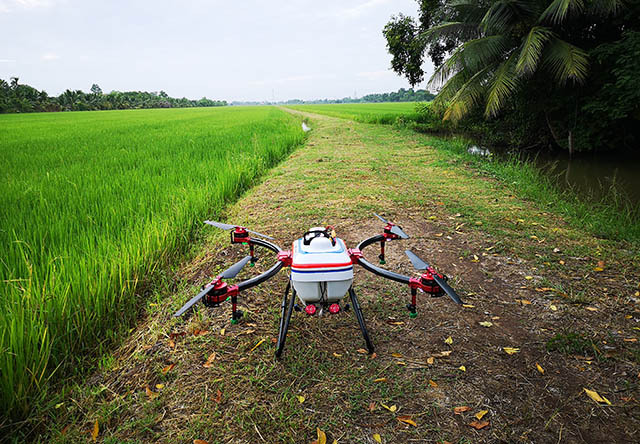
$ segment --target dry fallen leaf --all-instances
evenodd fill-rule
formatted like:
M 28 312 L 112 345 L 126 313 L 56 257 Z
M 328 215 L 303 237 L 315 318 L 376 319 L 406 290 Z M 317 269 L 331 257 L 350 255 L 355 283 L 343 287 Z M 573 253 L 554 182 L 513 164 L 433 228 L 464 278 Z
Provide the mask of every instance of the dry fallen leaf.
M 361 348 L 357 350 L 357 352 L 363 354 L 367 354 L 368 352 L 368 351 L 362 348 Z
M 545 371 L 544 370 L 538 363 L 536 363 L 536 367 L 538 371 L 542 374 L 544 374 Z
M 492 326 L 493 324 L 492 322 L 488 321 L 481 321 L 483 322 L 479 322 L 479 326 L 480 325 L 484 327 L 488 327 L 487 328 Z
M 490 424 L 488 421 L 473 421 L 468 425 L 478 430 L 480 430 L 486 427 Z
M 175 363 L 173 363 L 166 366 L 162 369 L 162 373 L 165 374 L 172 370 L 175 366 Z
M 217 389 L 216 393 L 216 397 L 214 399 L 215 402 L 219 404 L 221 403 L 222 399 L 222 393 L 220 389 Z
M 264 343 L 266 339 L 264 338 L 262 339 L 249 351 L 251 353 L 252 352 L 263 343 Z
M 430 386 L 436 388 L 434 387 L 438 387 L 438 385 L 435 381 L 431 380 L 428 381 L 430 382 L 428 382 Z
M 297 398 L 299 402 L 299 403 L 303 403 L 304 402 L 306 398 L 304 396 L 300 395 L 298 395 Z
M 396 418 L 399 421 L 410 425 L 414 427 L 417 427 L 417 423 L 416 422 L 412 420 L 410 416 L 404 415 L 406 416 L 400 416 Z
M 145 388 L 146 394 L 150 400 L 152 400 L 158 396 L 158 394 L 152 391 L 149 387 L 150 386 L 146 386 Z
M 467 406 L 459 406 L 454 408 L 454 414 L 461 414 L 464 412 L 471 410 L 471 407 Z
M 445 357 L 449 356 L 452 352 L 451 350 L 447 351 L 444 351 L 440 352 L 440 356 L 443 357 Z
M 99 424 L 97 418 L 96 420 L 91 433 L 92 439 L 94 442 L 98 440 L 97 439 L 99 434 Z
M 466 372 L 466 367 L 463 365 L 458 368 L 460 371 Z
M 203 367 L 208 368 L 209 368 L 213 365 L 212 364 L 216 357 L 216 353 L 214 350 L 209 356 L 207 360 L 203 365 Z
M 173 349 L 175 349 L 176 345 L 174 340 L 173 339 L 169 339 L 168 344 L 169 347 Z
M 451 345 L 453 342 L 453 340 L 451 336 L 447 337 L 449 338 L 446 338 L 444 342 L 447 344 Z
M 516 299 L 516 302 L 518 302 L 522 305 L 531 305 L 532 303 L 532 302 L 528 300 L 524 300 Z
M 488 410 L 482 410 L 480 411 L 473 416 L 476 418 L 478 419 L 476 420 L 481 420 L 488 412 Z
M 380 377 L 382 378 L 377 378 L 372 381 L 374 382 L 385 382 L 387 380 L 386 377 Z
M 593 400 L 599 403 L 605 403 L 611 406 L 611 402 L 607 399 L 605 397 L 601 397 L 597 392 L 590 390 L 586 388 L 583 388 L 586 394 Z
M 531 280 L 534 278 L 531 276 L 525 276 L 525 279 L 527 280 Z
M 318 428 L 317 429 L 317 440 L 318 444 L 326 444 L 326 439 L 327 441 L 326 435 L 323 431 Z
M 382 403 L 381 402 L 381 406 L 390 411 L 391 412 L 395 412 L 397 410 L 397 406 L 395 405 L 390 406 L 390 407 Z
M 589 306 L 588 306 L 584 308 L 586 309 L 586 310 L 594 312 L 598 310 L 597 308 Z
M 338 358 L 343 356 L 341 355 L 343 354 L 340 354 L 333 352 L 333 356 Z
M 225 335 L 226 330 L 227 329 L 223 328 L 221 329 L 220 330 L 220 335 L 223 336 Z
M 474 305 L 468 304 L 463 304 L 462 306 L 466 308 L 474 308 Z
M 402 356 L 402 354 L 398 353 L 392 353 L 391 355 L 396 358 L 401 358 Z
M 507 354 L 511 355 L 519 352 L 520 350 L 519 348 L 511 347 L 503 347 L 503 349 Z
M 558 310 L 557 306 L 556 306 L 552 304 L 548 307 L 553 311 L 557 311 Z
M 382 442 L 381 436 L 379 434 L 375 433 L 374 435 L 373 433 L 373 439 L 379 444 L 383 443 Z
M 369 407 L 368 405 L 368 409 L 371 413 L 372 412 L 376 409 L 376 403 L 374 402 L 370 402 Z
M 194 439 L 193 442 L 193 444 L 209 444 L 208 442 L 200 439 Z
M 426 362 L 428 363 L 426 364 L 433 365 L 435 361 L 434 357 L 429 357 L 430 358 L 427 358 Z

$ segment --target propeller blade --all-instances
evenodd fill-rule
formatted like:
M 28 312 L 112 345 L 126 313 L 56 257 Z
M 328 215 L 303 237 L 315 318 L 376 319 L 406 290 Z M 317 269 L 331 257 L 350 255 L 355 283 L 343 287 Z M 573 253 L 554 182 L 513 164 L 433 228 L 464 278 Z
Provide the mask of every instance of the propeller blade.
M 254 231 L 247 229 L 246 230 L 246 231 L 257 235 L 264 238 L 272 240 L 276 240 L 272 237 L 267 235 Z
M 456 304 L 462 305 L 463 303 L 459 296 L 451 286 L 449 286 L 447 282 L 436 274 L 434 274 L 433 277 L 436 282 L 447 294 Z
M 226 279 L 235 277 L 242 269 L 251 259 L 251 256 L 246 256 L 241 260 L 236 263 L 220 274 L 220 278 Z
M 205 223 L 225 230 L 229 230 L 237 228 L 239 226 L 235 225 L 228 224 L 212 221 L 207 220 L 203 222 Z M 257 235 L 267 239 L 274 240 L 274 238 L 264 234 L 254 231 L 245 228 L 246 231 Z
M 385 219 L 379 215 L 375 213 L 373 213 L 374 215 L 380 219 L 383 223 L 388 224 L 389 222 Z
M 220 278 L 224 279 L 231 278 L 235 277 L 242 269 L 251 259 L 251 256 L 247 256 L 236 263 L 220 274 Z M 174 317 L 178 317 L 185 313 L 189 309 L 203 298 L 210 290 L 212 286 L 208 284 L 208 286 L 195 296 L 191 299 L 179 310 L 174 314 Z
M 174 317 L 178 317 L 182 315 L 194 305 L 198 302 L 207 294 L 211 287 L 212 286 L 208 286 L 204 289 L 194 297 L 187 302 L 184 306 L 173 315 Z
M 433 278 L 443 291 L 457 304 L 462 305 L 463 303 L 459 296 L 451 286 L 441 277 L 434 273 L 432 274 Z M 410 250 L 404 251 L 411 261 L 414 267 L 418 270 L 426 270 L 430 266 Z
M 428 264 L 425 262 L 410 250 L 406 250 L 405 252 L 407 256 L 408 256 L 414 267 L 418 270 L 425 270 L 428 268 Z
M 235 229 L 236 226 L 234 225 L 228 224 L 212 221 L 207 220 L 203 222 L 205 223 L 224 230 L 228 230 Z
M 390 231 L 394 234 L 398 235 L 399 237 L 404 239 L 408 239 L 410 237 L 397 225 L 393 225 Z

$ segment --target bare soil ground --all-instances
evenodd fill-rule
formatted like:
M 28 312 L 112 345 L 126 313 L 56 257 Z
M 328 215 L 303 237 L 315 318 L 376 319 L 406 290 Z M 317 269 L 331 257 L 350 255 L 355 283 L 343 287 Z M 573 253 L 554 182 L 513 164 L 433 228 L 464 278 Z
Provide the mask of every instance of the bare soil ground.
M 187 319 L 175 320 L 170 317 L 208 278 L 246 254 L 241 248 L 228 246 L 227 233 L 213 233 L 197 258 L 181 267 L 173 278 L 179 290 L 150 305 L 147 318 L 89 381 L 72 391 L 51 422 L 49 439 L 55 442 L 92 441 L 142 443 L 190 443 L 198 439 L 211 443 L 308 443 L 317 439 L 317 428 L 339 443 L 468 443 L 623 443 L 640 441 L 639 307 L 640 255 L 624 243 L 598 239 L 567 224 L 552 208 L 519 199 L 510 187 L 472 171 L 464 162 L 432 148 L 429 137 L 408 131 L 307 114 L 312 129 L 307 143 L 229 210 L 227 220 L 273 235 L 284 248 L 311 226 L 331 224 L 350 247 L 383 229 L 371 212 L 382 214 L 401 225 L 412 239 L 389 243 L 387 268 L 411 275 L 412 269 L 403 252 L 408 247 L 448 275 L 467 305 L 459 308 L 447 298 L 419 298 L 418 317 L 411 320 L 405 307 L 409 299 L 409 289 L 357 269 L 354 283 L 377 352 L 373 356 L 363 353 L 364 344 L 352 311 L 319 318 L 295 313 L 282 360 L 274 359 L 280 302 L 287 278 L 286 273 L 241 296 L 245 319 L 232 326 L 228 303 L 214 310 L 201 307 Z M 248 267 L 238 278 L 245 278 L 272 264 L 267 252 L 254 269 Z M 609 402 L 596 402 L 584 389 L 593 390 Z M 373 262 L 378 254 L 372 246 L 364 254 Z

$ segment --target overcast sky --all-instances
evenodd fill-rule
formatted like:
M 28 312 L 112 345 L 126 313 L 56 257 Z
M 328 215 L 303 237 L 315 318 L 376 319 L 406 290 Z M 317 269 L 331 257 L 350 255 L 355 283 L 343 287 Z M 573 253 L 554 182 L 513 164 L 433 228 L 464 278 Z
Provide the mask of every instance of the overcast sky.
M 19 81 L 56 95 L 68 88 L 88 91 L 93 83 L 98 83 L 105 93 L 114 90 L 164 91 L 175 97 L 250 100 L 336 98 L 408 88 L 408 82 L 390 70 L 390 59 L 381 31 L 391 15 L 401 12 L 415 16 L 418 7 L 415 0 L 145 0 L 0 0 L 0 78 L 19 77 Z

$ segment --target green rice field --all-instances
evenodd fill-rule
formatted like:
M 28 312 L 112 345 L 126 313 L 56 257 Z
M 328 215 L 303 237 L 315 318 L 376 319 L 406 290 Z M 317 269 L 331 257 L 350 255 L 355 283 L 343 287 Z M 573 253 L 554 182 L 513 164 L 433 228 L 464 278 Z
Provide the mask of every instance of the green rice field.
M 267 169 L 286 156 L 304 138 L 299 119 L 273 107 L 250 107 L 242 108 L 210 108 L 0 115 L 0 277 L 0 409 L 2 417 L 23 418 L 34 404 L 45 396 L 52 380 L 82 366 L 82 355 L 95 355 L 95 349 L 115 335 L 117 330 L 135 318 L 139 305 L 135 299 L 148 277 L 187 247 L 204 218 L 215 218 L 222 207 L 254 182 Z
M 402 118 L 406 120 L 417 120 L 419 116 L 415 111 L 417 102 L 394 102 L 392 103 L 366 103 L 342 104 L 287 105 L 288 108 L 342 118 L 343 118 L 365 123 L 390 124 L 395 122 L 398 118 Z

